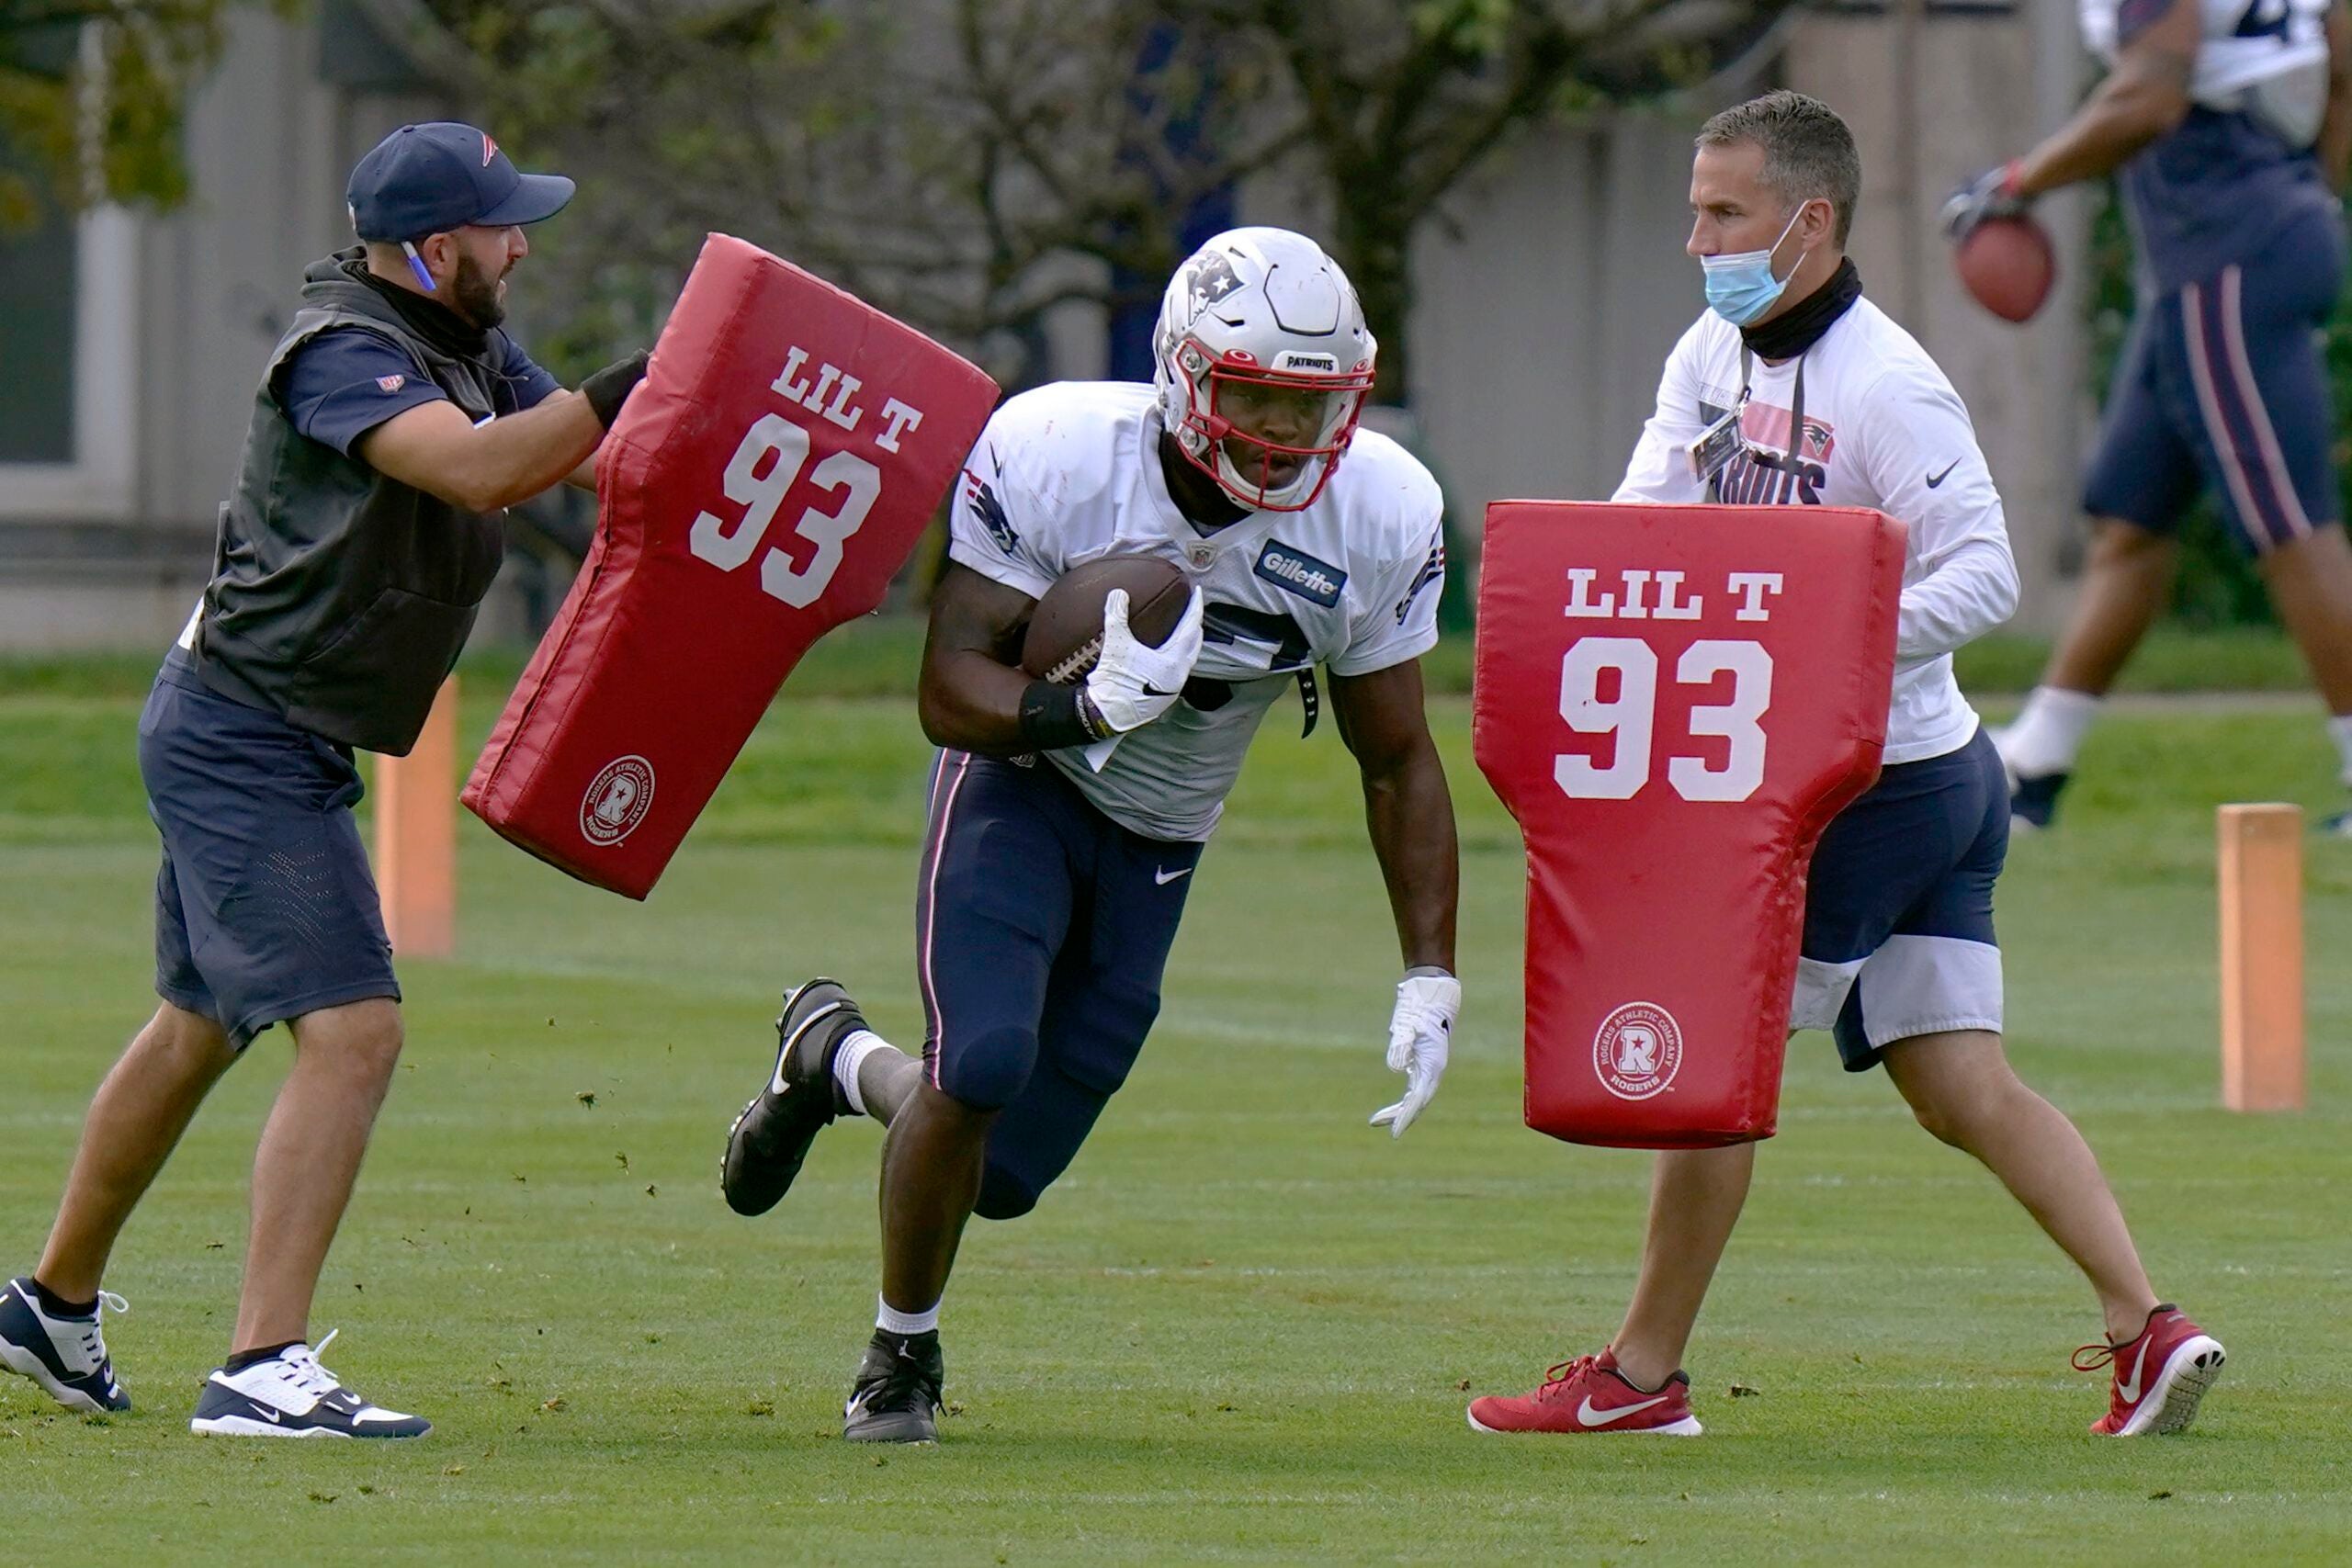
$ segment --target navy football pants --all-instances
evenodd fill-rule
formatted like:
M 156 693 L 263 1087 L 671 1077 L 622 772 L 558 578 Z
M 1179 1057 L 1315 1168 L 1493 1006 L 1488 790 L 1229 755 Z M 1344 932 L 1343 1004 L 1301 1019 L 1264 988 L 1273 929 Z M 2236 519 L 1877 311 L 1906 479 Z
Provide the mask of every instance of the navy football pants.
M 2201 489 L 2212 490 L 2242 544 L 2256 556 L 2306 536 L 2340 517 L 2333 453 L 2335 427 L 2323 341 L 2345 266 L 2340 227 L 2333 215 L 2321 214 L 2290 224 L 2253 257 L 2178 290 L 2143 301 L 2110 390 L 2106 423 L 2086 479 L 2083 505 L 2092 516 L 2118 518 L 2161 536 L 2173 533 Z
M 1162 976 L 1202 845 L 1150 840 L 1122 828 L 1098 811 L 1050 764 L 942 752 L 932 779 L 930 818 L 916 898 L 918 975 L 926 1012 L 925 1074 L 932 1085 L 969 1107 L 1003 1111 L 991 1132 L 977 1213 L 989 1219 L 1025 1214 L 1072 1160 L 1108 1099 L 1124 1082 L 1158 1013 Z

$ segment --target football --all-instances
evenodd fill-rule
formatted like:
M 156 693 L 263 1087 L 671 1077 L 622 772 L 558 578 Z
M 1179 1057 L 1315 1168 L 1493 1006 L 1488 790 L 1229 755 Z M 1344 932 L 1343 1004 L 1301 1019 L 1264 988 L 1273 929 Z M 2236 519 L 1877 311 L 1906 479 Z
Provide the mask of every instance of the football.
M 1989 311 L 2011 322 L 2025 323 L 2042 307 L 2054 283 L 2057 270 L 2054 248 L 2047 231 L 2032 218 L 2020 216 L 1989 219 L 1969 232 L 1954 252 L 1954 265 L 1959 276 L 1973 297 Z
M 1188 585 L 1181 570 L 1167 561 L 1141 555 L 1114 555 L 1080 565 L 1055 581 L 1036 604 L 1024 635 L 1021 667 L 1033 677 L 1064 683 L 1080 680 L 1091 671 L 1100 653 L 1105 599 L 1114 588 L 1127 591 L 1129 628 L 1139 641 L 1157 648 L 1172 631 L 1188 604 Z

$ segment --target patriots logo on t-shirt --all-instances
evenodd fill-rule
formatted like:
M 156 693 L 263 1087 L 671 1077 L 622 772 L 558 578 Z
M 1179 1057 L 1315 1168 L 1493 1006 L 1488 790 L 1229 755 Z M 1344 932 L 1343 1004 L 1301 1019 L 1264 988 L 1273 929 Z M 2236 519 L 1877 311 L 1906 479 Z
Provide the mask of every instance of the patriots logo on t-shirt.
M 376 384 L 380 390 L 388 394 L 399 392 L 405 384 L 406 380 L 405 375 L 390 374 L 376 378 Z

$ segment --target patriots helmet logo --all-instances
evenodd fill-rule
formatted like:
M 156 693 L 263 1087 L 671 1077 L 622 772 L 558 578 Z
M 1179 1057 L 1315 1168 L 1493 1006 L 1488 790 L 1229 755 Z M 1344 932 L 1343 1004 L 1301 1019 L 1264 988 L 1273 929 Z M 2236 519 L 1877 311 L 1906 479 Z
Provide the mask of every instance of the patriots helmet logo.
M 1242 282 L 1227 256 L 1221 251 L 1208 250 L 1200 255 L 1185 278 L 1185 289 L 1190 304 L 1190 315 L 1195 318 L 1203 311 L 1241 288 Z

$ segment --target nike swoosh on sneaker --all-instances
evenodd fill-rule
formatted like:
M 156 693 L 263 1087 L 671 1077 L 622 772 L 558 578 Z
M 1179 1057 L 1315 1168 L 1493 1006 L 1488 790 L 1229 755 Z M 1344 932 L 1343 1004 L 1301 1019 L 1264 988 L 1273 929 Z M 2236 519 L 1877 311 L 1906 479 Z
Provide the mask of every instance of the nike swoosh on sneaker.
M 2118 1393 L 2127 1404 L 2136 1404 L 2142 1397 L 2141 1377 L 2144 1370 L 2144 1363 L 2153 1336 L 2143 1336 L 2139 1351 L 2135 1357 L 2131 1377 L 2128 1381 L 2119 1380 Z
M 1666 1403 L 1671 1395 L 1660 1395 L 1642 1402 L 1603 1410 L 1596 1409 L 1589 1394 L 1579 1405 L 1576 1414 L 1579 1424 L 1588 1429 L 1600 1427 Z
M 1157 885 L 1165 886 L 1192 874 L 1193 868 L 1185 867 L 1171 872 L 1164 868 L 1155 868 L 1155 881 Z

